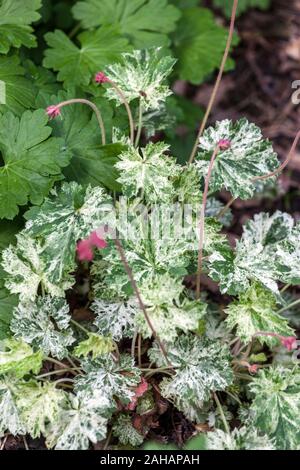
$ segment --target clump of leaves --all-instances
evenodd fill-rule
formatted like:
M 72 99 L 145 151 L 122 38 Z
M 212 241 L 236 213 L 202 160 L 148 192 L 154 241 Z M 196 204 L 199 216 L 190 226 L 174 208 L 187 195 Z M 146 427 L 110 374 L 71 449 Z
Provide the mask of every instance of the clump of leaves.
M 0 222 L 0 438 L 6 433 L 44 437 L 48 449 L 81 450 L 105 440 L 107 446 L 140 447 L 163 413 L 178 413 L 191 429 L 193 422 L 210 431 L 187 443 L 186 448 L 239 450 L 298 449 L 300 445 L 299 378 L 295 334 L 288 316 L 281 315 L 300 303 L 293 295 L 289 302 L 282 291 L 300 282 L 300 225 L 286 212 L 259 213 L 245 223 L 241 237 L 231 247 L 223 230 L 233 222 L 230 212 L 218 199 L 218 193 L 226 188 L 234 198 L 249 199 L 271 179 L 273 183 L 287 162 L 280 166 L 272 145 L 257 126 L 244 119 L 235 122 L 226 119 L 199 133 L 197 160 L 187 163 L 173 156 L 173 127 L 180 122 L 193 130 L 200 113 L 190 111 L 185 101 L 171 95 L 171 81 L 178 77 L 197 84 L 216 69 L 221 61 L 227 31 L 216 23 L 212 11 L 192 3 L 151 0 L 78 1 L 71 10 L 79 25 L 70 32 L 67 27 L 47 32 L 43 65 L 25 50 L 35 46 L 32 23 L 39 19 L 40 0 L 16 1 L 0 0 L 0 79 L 6 83 L 6 102 L 0 105 L 0 218 L 12 222 Z M 218 304 L 201 285 L 201 273 L 219 284 Z M 266 7 L 268 2 L 240 2 L 239 13 L 247 6 Z M 215 6 L 228 7 L 231 2 L 214 1 Z M 14 51 L 22 45 L 22 53 L 19 59 Z M 196 295 L 193 283 L 197 273 Z M 234 66 L 229 58 L 226 68 Z M 127 212 L 124 220 L 124 199 Z

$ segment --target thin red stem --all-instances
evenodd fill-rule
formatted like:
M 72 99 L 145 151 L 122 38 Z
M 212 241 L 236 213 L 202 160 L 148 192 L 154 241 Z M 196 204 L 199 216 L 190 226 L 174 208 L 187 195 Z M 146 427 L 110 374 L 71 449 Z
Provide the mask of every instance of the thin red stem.
M 271 177 L 275 176 L 283 170 L 289 163 L 294 155 L 296 149 L 300 138 L 300 130 L 299 130 L 294 140 L 290 150 L 287 157 L 283 163 L 275 170 L 266 175 L 254 177 L 251 181 L 253 181 L 264 180 Z
M 157 342 L 166 361 L 169 366 L 172 367 L 172 365 L 169 360 L 167 354 L 166 350 L 164 346 L 154 328 L 148 314 L 137 285 L 135 280 L 131 269 L 127 260 L 125 252 L 120 240 L 117 236 L 115 239 L 115 244 L 118 251 L 126 272 L 131 283 L 133 289 L 138 301 L 139 305 L 152 332 L 153 336 Z
M 234 31 L 235 22 L 238 3 L 238 0 L 234 0 L 233 3 L 230 23 L 229 32 L 225 49 L 224 53 L 217 78 L 207 107 L 205 115 L 203 119 L 199 130 L 197 136 L 191 155 L 190 154 L 189 164 L 191 164 L 195 158 L 198 146 L 199 140 L 205 128 L 211 111 L 217 95 L 220 85 L 230 50 L 232 42 Z
M 106 145 L 106 137 L 104 124 L 101 113 L 96 105 L 92 102 L 86 99 L 81 98 L 79 99 L 74 98 L 74 99 L 67 100 L 62 102 L 55 106 L 58 108 L 61 108 L 65 106 L 78 103 L 88 105 L 95 113 L 100 128 L 102 140 L 102 145 Z
M 204 228 L 205 224 L 205 214 L 208 194 L 209 186 L 210 181 L 214 163 L 219 150 L 219 145 L 217 144 L 213 152 L 210 162 L 207 174 L 205 180 L 205 184 L 202 203 L 200 216 L 199 229 L 199 237 L 198 260 L 198 264 L 196 284 L 196 300 L 200 299 L 201 279 L 201 274 L 203 262 L 203 249 L 205 232 Z
M 107 82 L 114 88 L 116 92 L 120 97 L 126 109 L 128 116 L 130 128 L 130 140 L 133 146 L 134 144 L 134 122 L 131 110 L 127 100 L 123 92 L 118 86 L 115 82 L 108 78 Z

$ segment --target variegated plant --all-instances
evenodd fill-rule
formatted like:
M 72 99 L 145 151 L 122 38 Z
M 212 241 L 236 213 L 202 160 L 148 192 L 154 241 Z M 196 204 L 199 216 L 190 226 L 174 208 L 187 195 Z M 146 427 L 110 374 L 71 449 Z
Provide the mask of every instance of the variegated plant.
M 235 198 L 246 199 L 263 190 L 266 182 L 275 181 L 281 167 L 271 144 L 256 125 L 244 119 L 234 122 L 226 119 L 206 129 L 199 138 L 196 160 L 182 166 L 174 157 L 167 142 L 147 141 L 149 128 L 162 130 L 157 118 L 166 121 L 168 98 L 172 93 L 167 80 L 176 61 L 157 48 L 146 50 L 129 51 L 96 75 L 96 82 L 105 86 L 105 92 L 80 76 L 76 84 L 89 87 L 101 109 L 85 98 L 55 97 L 46 112 L 51 119 L 61 116 L 62 120 L 47 123 L 44 112 L 29 112 L 18 119 L 9 114 L 1 116 L 0 150 L 10 171 L 0 179 L 10 185 L 8 205 L 0 211 L 10 217 L 17 211 L 17 205 L 32 204 L 24 213 L 26 222 L 7 228 L 0 237 L 0 439 L 6 433 L 45 437 L 47 447 L 65 450 L 89 449 L 91 445 L 140 447 L 156 421 L 144 418 L 175 410 L 200 429 L 209 429 L 205 441 L 208 449 L 240 450 L 300 449 L 300 380 L 295 331 L 286 312 L 297 315 L 298 299 L 287 297 L 287 287 L 300 283 L 300 226 L 289 214 L 260 212 L 245 223 L 241 237 L 232 245 L 224 230 L 232 224 L 232 213 L 218 198 L 218 192 L 225 189 Z M 16 161 L 24 172 L 25 167 L 39 179 L 40 192 L 25 184 L 26 199 L 13 191 L 11 163 Z M 73 76 L 57 63 L 59 34 L 50 33 L 46 63 L 60 69 L 61 79 L 69 84 Z M 81 2 L 74 9 L 76 17 L 92 27 L 96 26 L 90 13 L 98 2 L 89 1 L 86 9 Z M 110 113 L 105 98 L 117 105 L 125 104 L 129 127 Z M 188 207 L 188 222 L 180 232 L 176 223 Z M 87 105 L 95 111 L 97 120 L 86 111 L 75 113 L 76 105 Z M 59 182 L 58 169 L 69 163 L 65 182 Z M 207 285 L 213 285 L 218 303 L 213 302 Z M 7 143 L 10 131 L 16 146 L 12 149 Z M 38 168 L 37 158 L 43 166 L 46 153 L 49 167 Z M 122 218 L 125 198 L 127 211 L 127 225 Z M 83 49 L 91 33 L 81 35 Z M 99 178 L 98 164 L 108 173 Z M 148 226 L 149 219 L 157 229 L 154 235 Z M 104 128 L 108 121 L 112 123 L 112 133 Z M 97 137 L 97 122 L 100 127 L 102 141 Z M 18 180 L 26 180 L 26 175 L 19 173 Z M 61 111 L 70 104 L 69 114 Z M 95 34 L 101 39 L 101 28 Z

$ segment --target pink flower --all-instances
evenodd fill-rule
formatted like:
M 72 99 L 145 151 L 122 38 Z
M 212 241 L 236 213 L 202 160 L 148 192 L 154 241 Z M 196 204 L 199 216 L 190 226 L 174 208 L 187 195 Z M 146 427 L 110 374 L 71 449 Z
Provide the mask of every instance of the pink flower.
M 100 249 L 103 249 L 107 247 L 107 242 L 103 239 L 99 237 L 96 231 L 94 231 L 90 234 L 89 239 L 88 239 L 91 245 Z
M 92 261 L 94 257 L 93 248 L 96 248 L 103 249 L 107 247 L 107 242 L 103 239 L 99 237 L 96 231 L 93 231 L 89 236 L 87 239 L 80 240 L 77 244 L 77 248 L 76 249 L 79 261 Z
M 251 365 L 249 363 L 248 369 L 249 373 L 256 374 L 258 370 L 258 365 L 255 364 Z
M 76 249 L 79 261 L 92 261 L 93 259 L 93 252 L 91 244 L 89 240 L 87 239 L 83 240 L 81 240 L 77 243 L 77 247 Z
M 97 73 L 96 72 L 95 78 L 95 82 L 101 84 L 106 83 L 110 81 L 108 77 L 102 72 L 101 71 Z
M 129 404 L 126 408 L 127 410 L 132 411 L 136 409 L 138 398 L 143 396 L 147 391 L 149 387 L 149 385 L 147 381 L 142 377 L 140 384 L 136 387 L 134 396 Z
M 47 107 L 46 112 L 48 116 L 52 119 L 56 118 L 57 116 L 61 116 L 61 112 L 59 107 L 55 105 L 50 105 L 52 106 Z
M 288 337 L 281 336 L 280 339 L 282 345 L 289 351 L 291 351 L 297 349 L 297 338 L 292 336 Z
M 221 151 L 222 150 L 226 150 L 230 148 L 231 146 L 231 141 L 228 139 L 221 139 L 218 143 L 218 145 Z

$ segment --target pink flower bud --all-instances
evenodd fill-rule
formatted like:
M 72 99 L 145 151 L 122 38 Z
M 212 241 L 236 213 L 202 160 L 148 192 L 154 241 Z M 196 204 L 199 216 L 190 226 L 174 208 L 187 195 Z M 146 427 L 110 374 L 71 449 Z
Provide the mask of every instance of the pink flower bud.
M 57 116 L 61 116 L 61 112 L 59 107 L 55 105 L 50 105 L 52 106 L 47 107 L 46 112 L 48 116 L 52 119 L 56 118 Z
M 258 365 L 255 364 L 251 365 L 249 363 L 248 369 L 249 373 L 256 374 L 258 370 Z
M 91 245 L 100 249 L 103 249 L 107 247 L 107 242 L 103 239 L 99 237 L 96 231 L 94 231 L 90 234 L 89 239 L 88 239 Z
M 221 151 L 222 150 L 226 150 L 230 148 L 231 146 L 231 141 L 228 139 L 221 139 L 218 143 L 218 145 Z
M 292 336 L 288 337 L 285 337 L 281 336 L 280 339 L 282 345 L 289 351 L 291 351 L 297 349 L 297 338 Z
M 110 81 L 108 77 L 102 72 L 101 71 L 99 72 L 95 75 L 95 82 L 101 84 L 106 83 Z
M 81 240 L 77 243 L 77 247 L 76 249 L 79 261 L 92 261 L 94 256 L 93 253 L 93 251 L 89 240 Z

